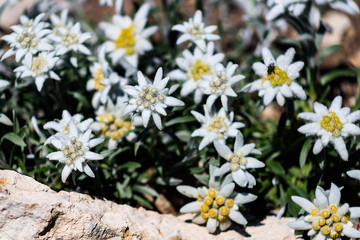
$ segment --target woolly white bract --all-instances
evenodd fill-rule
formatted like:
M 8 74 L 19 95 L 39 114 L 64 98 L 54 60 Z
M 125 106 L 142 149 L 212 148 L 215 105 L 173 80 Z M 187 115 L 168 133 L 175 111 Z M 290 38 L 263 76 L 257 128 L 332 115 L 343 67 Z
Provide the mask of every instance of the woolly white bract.
M 256 196 L 249 193 L 238 193 L 234 192 L 235 185 L 233 182 L 230 174 L 221 180 L 216 180 L 213 174 L 218 168 L 210 166 L 210 171 L 209 188 L 205 187 L 200 187 L 196 188 L 189 186 L 182 185 L 177 187 L 178 191 L 188 197 L 197 199 L 196 200 L 185 205 L 180 209 L 180 212 L 185 213 L 192 212 L 196 214 L 192 221 L 197 224 L 206 224 L 207 230 L 211 233 L 215 232 L 218 226 L 221 231 L 223 231 L 230 227 L 232 221 L 242 225 L 246 225 L 247 221 L 243 215 L 239 211 L 239 205 L 247 203 L 255 200 Z
M 113 103 L 111 99 L 108 99 L 106 106 L 100 106 L 96 112 L 96 119 L 97 121 L 92 124 L 91 127 L 95 132 L 101 132 L 102 136 L 110 139 L 107 145 L 109 149 L 113 149 L 117 147 L 118 143 L 122 141 L 124 135 L 126 135 L 126 139 L 130 141 L 136 137 L 136 133 L 126 133 L 134 128 L 134 124 L 130 118 L 130 116 L 124 116 L 123 114 L 124 110 L 129 100 L 128 95 L 118 96 L 117 99 L 116 104 Z
M 215 109 L 212 109 L 210 113 L 208 109 L 204 104 L 204 111 L 205 115 L 199 114 L 201 113 L 194 111 L 190 111 L 195 117 L 202 125 L 199 129 L 197 129 L 192 133 L 191 137 L 203 137 L 203 138 L 199 146 L 199 150 L 201 150 L 206 146 L 211 143 L 215 141 L 220 141 L 221 143 L 225 143 L 225 140 L 229 137 L 235 137 L 239 131 L 238 129 L 246 126 L 240 122 L 233 122 L 234 116 L 234 112 L 230 112 L 228 116 L 225 110 L 226 109 L 222 108 L 216 113 Z
M 61 176 L 62 181 L 65 182 L 67 178 L 73 170 L 77 170 L 81 172 L 85 172 L 89 177 L 96 177 L 91 169 L 87 164 L 86 160 L 102 160 L 104 157 L 101 155 L 90 151 L 90 149 L 103 142 L 105 139 L 99 138 L 91 139 L 91 128 L 82 133 L 75 124 L 72 119 L 69 124 L 69 134 L 56 135 L 51 139 L 51 143 L 58 151 L 50 153 L 45 157 L 51 160 L 56 160 L 61 163 L 65 163 Z
M 298 230 L 309 230 L 307 235 L 313 237 L 310 239 L 323 240 L 332 240 L 330 239 L 342 240 L 341 236 L 346 236 L 352 238 L 360 238 L 360 232 L 354 228 L 352 222 L 348 220 L 360 217 L 360 207 L 351 207 L 346 203 L 342 205 L 340 203 L 341 194 L 339 188 L 332 182 L 330 190 L 325 191 L 321 187 L 317 186 L 315 193 L 316 197 L 312 202 L 304 198 L 296 196 L 292 196 L 292 200 L 306 211 L 306 215 L 301 217 L 295 221 L 288 224 L 291 228 Z
M 20 23 L 22 24 L 12 26 L 10 27 L 14 32 L 8 35 L 3 36 L 2 39 L 8 42 L 11 48 L 2 56 L 1 60 L 2 60 L 15 54 L 16 55 L 15 59 L 18 63 L 25 55 L 33 55 L 39 52 L 44 51 L 49 51 L 53 49 L 53 46 L 49 42 L 47 35 L 52 31 L 46 28 L 49 24 L 41 21 L 45 14 L 43 13 L 38 15 L 35 19 L 30 19 L 24 15 L 20 17 Z
M 232 97 L 236 97 L 238 95 L 234 91 L 231 86 L 245 78 L 245 76 L 238 74 L 234 75 L 236 69 L 239 65 L 229 62 L 225 68 L 222 64 L 217 64 L 215 67 L 215 72 L 210 75 L 206 75 L 202 76 L 203 81 L 201 81 L 199 85 L 202 91 L 209 96 L 206 102 L 207 107 L 210 109 L 216 100 L 216 99 L 220 97 L 223 108 L 227 111 L 228 109 L 228 96 Z
M 213 42 L 207 44 L 205 53 L 201 51 L 200 48 L 196 47 L 193 54 L 188 50 L 184 50 L 182 54 L 184 57 L 176 58 L 176 62 L 179 69 L 174 70 L 169 73 L 170 80 L 175 80 L 184 81 L 180 94 L 184 97 L 195 91 L 194 99 L 195 103 L 200 103 L 202 98 L 203 93 L 199 84 L 203 81 L 202 77 L 203 75 L 212 74 L 216 72 L 215 65 L 221 62 L 224 58 L 224 54 L 220 53 L 214 54 L 215 46 Z
M 295 16 L 298 16 L 302 14 L 305 9 L 306 5 L 306 4 L 308 0 L 268 0 L 267 3 L 270 8 L 266 15 L 266 19 L 267 21 L 271 21 L 275 19 L 281 15 L 282 14 L 286 12 L 286 11 Z
M 294 48 L 288 49 L 284 55 L 280 55 L 275 61 L 269 49 L 263 47 L 262 52 L 262 56 L 265 63 L 257 62 L 253 64 L 253 69 L 257 75 L 261 76 L 261 79 L 257 80 L 254 82 L 246 85 L 244 89 L 250 92 L 259 91 L 258 95 L 263 98 L 264 105 L 269 105 L 276 96 L 277 103 L 282 107 L 285 103 L 285 97 L 290 98 L 294 95 L 302 100 L 306 100 L 306 94 L 302 87 L 293 80 L 299 77 L 299 73 L 305 64 L 300 61 L 291 64 L 295 54 Z
M 355 2 L 356 1 L 350 0 L 315 0 L 316 3 L 320 5 L 327 4 L 329 4 L 332 8 L 340 10 L 352 15 L 359 14 L 360 12 L 359 8 Z
M 143 55 L 146 51 L 150 51 L 153 47 L 148 38 L 157 31 L 157 27 L 154 26 L 144 29 L 147 21 L 147 16 L 150 8 L 150 4 L 144 4 L 137 12 L 133 20 L 128 16 L 122 16 L 117 14 L 112 17 L 112 24 L 103 22 L 100 25 L 109 41 L 105 42 L 106 51 L 110 53 L 110 57 L 114 65 L 121 64 L 127 71 L 126 76 L 131 75 L 136 71 L 138 64 L 138 56 Z
M 35 56 L 30 54 L 26 55 L 23 61 L 22 60 L 23 65 L 13 70 L 16 72 L 17 76 L 22 78 L 31 77 L 35 79 L 35 83 L 39 92 L 40 92 L 46 79 L 50 78 L 59 81 L 60 77 L 52 70 L 57 62 L 59 58 L 54 56 L 56 52 L 41 52 Z
M 69 126 L 71 121 L 75 124 L 78 130 L 82 133 L 89 129 L 90 126 L 93 121 L 93 119 L 87 119 L 83 121 L 81 120 L 85 117 L 84 116 L 78 113 L 72 116 L 67 110 L 63 110 L 62 115 L 62 119 L 48 122 L 43 126 L 43 128 L 48 130 L 49 129 L 55 130 L 57 133 L 53 136 L 49 137 L 44 144 L 48 144 L 55 136 L 68 135 L 69 133 Z
M 221 38 L 217 35 L 212 33 L 217 29 L 217 26 L 213 25 L 209 26 L 205 26 L 205 25 L 202 20 L 202 13 L 199 9 L 195 13 L 193 18 L 190 18 L 188 22 L 184 22 L 183 24 L 178 24 L 173 26 L 172 29 L 180 32 L 183 33 L 178 39 L 176 43 L 181 44 L 186 41 L 190 41 L 196 44 L 197 48 L 198 47 L 203 51 L 207 50 L 206 49 L 206 44 L 205 40 L 209 41 L 213 41 L 218 40 Z
M 308 112 L 300 113 L 299 112 L 298 117 L 312 122 L 307 124 L 306 124 L 297 130 L 301 133 L 306 134 L 306 136 L 314 136 L 318 137 L 313 148 L 313 153 L 318 154 L 328 143 L 332 143 L 335 149 L 343 160 L 348 160 L 348 152 L 345 145 L 344 138 L 348 137 L 352 135 L 355 136 L 360 135 L 360 128 L 354 124 L 354 122 L 360 120 L 360 110 L 350 113 L 350 108 L 346 107 L 341 108 L 342 102 L 341 96 L 337 96 L 332 102 L 329 109 L 322 104 L 315 102 L 313 106 L 315 113 Z
M 264 163 L 252 157 L 246 156 L 251 153 L 254 154 L 262 154 L 259 150 L 255 149 L 255 144 L 253 143 L 244 145 L 244 141 L 243 136 L 239 131 L 236 136 L 234 147 L 234 153 L 224 144 L 215 140 L 214 145 L 219 155 L 226 159 L 228 163 L 223 164 L 219 170 L 214 174 L 222 175 L 230 171 L 233 179 L 239 186 L 244 187 L 249 186 L 247 187 L 251 188 L 256 185 L 256 181 L 254 177 L 246 169 L 253 168 L 261 168 L 265 166 Z
M 130 113 L 130 112 L 141 113 L 143 124 L 146 128 L 152 115 L 154 122 L 158 129 L 162 130 L 162 124 L 160 114 L 166 116 L 167 114 L 165 110 L 168 106 L 183 106 L 185 103 L 173 97 L 169 96 L 171 94 L 177 89 L 177 85 L 172 86 L 170 89 L 166 88 L 169 78 L 167 77 L 163 79 L 163 72 L 162 68 L 159 68 L 156 73 L 155 78 L 153 83 L 150 83 L 143 75 L 139 70 L 137 75 L 138 85 L 134 86 L 124 86 L 124 91 L 130 95 L 130 100 L 128 105 L 124 111 L 124 115 Z

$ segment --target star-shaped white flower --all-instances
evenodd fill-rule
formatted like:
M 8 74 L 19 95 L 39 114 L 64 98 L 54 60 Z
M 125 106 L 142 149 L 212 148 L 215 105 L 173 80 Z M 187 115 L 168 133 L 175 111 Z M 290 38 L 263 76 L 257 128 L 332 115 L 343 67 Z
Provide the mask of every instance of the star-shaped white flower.
M 348 152 L 345 145 L 344 138 L 351 136 L 351 135 L 356 136 L 360 135 L 360 128 L 354 124 L 354 122 L 360 120 L 360 110 L 350 113 L 350 108 L 346 107 L 341 108 L 342 102 L 341 96 L 337 96 L 332 102 L 329 109 L 325 106 L 317 102 L 315 102 L 313 106 L 315 113 L 308 112 L 300 113 L 299 112 L 298 117 L 312 122 L 306 124 L 297 130 L 301 133 L 306 134 L 306 136 L 315 136 L 318 138 L 315 143 L 313 150 L 313 154 L 318 154 L 328 143 L 332 143 L 335 149 L 343 160 L 348 161 Z
M 231 87 L 235 84 L 246 77 L 240 74 L 234 75 L 236 69 L 239 65 L 229 62 L 225 68 L 222 64 L 216 64 L 214 73 L 210 75 L 203 75 L 202 77 L 203 81 L 200 82 L 200 86 L 202 91 L 209 96 L 206 102 L 207 107 L 210 109 L 214 103 L 217 98 L 220 97 L 223 108 L 227 111 L 228 109 L 228 96 L 232 97 L 236 97 L 237 95 Z
M 300 16 L 303 12 L 305 10 L 306 4 L 308 0 L 267 0 L 267 4 L 270 8 L 266 15 L 266 19 L 267 21 L 271 21 L 275 19 L 282 14 L 286 12 L 288 12 L 293 15 L 296 16 Z
M 340 206 L 340 200 L 341 196 L 340 189 L 332 182 L 330 190 L 326 191 L 318 186 L 315 192 L 316 197 L 312 202 L 304 198 L 296 196 L 292 196 L 292 200 L 306 211 L 306 215 L 301 217 L 295 221 L 288 224 L 291 228 L 298 230 L 309 230 L 307 235 L 312 237 L 315 240 L 329 240 L 333 239 L 338 240 L 342 240 L 341 236 L 344 236 L 352 238 L 360 238 L 360 232 L 354 228 L 350 219 L 355 219 L 360 217 L 360 207 L 351 207 L 346 203 Z
M 176 62 L 179 69 L 174 70 L 169 73 L 170 80 L 185 81 L 180 92 L 181 96 L 186 96 L 195 91 L 194 99 L 195 103 L 200 103 L 202 98 L 203 93 L 199 84 L 203 81 L 202 76 L 209 74 L 212 74 L 216 72 L 215 65 L 221 62 L 224 58 L 224 54 L 220 53 L 214 54 L 215 46 L 213 42 L 207 43 L 206 51 L 202 52 L 198 47 L 196 47 L 193 54 L 188 50 L 184 50 L 182 54 L 183 57 L 176 58 Z
M 168 106 L 183 106 L 185 103 L 173 97 L 169 96 L 171 94 L 177 89 L 177 85 L 172 86 L 170 89 L 166 88 L 169 78 L 167 77 L 162 80 L 163 72 L 162 68 L 159 68 L 156 73 L 153 84 L 147 80 L 139 70 L 137 75 L 138 85 L 134 86 L 124 86 L 124 91 L 130 95 L 130 99 L 129 104 L 124 111 L 124 116 L 130 112 L 141 113 L 142 118 L 144 127 L 147 127 L 151 115 L 158 129 L 162 130 L 162 124 L 161 119 L 159 114 L 166 116 L 167 114 L 165 110 Z
M 109 149 L 114 149 L 117 147 L 118 143 L 122 141 L 125 135 L 128 141 L 132 141 L 137 135 L 133 132 L 128 133 L 128 131 L 134 129 L 138 122 L 137 118 L 130 119 L 132 118 L 129 116 L 124 116 L 123 112 L 128 103 L 129 99 L 126 94 L 117 98 L 116 105 L 109 98 L 105 106 L 100 106 L 96 112 L 96 121 L 90 127 L 96 132 L 101 132 L 102 136 L 110 139 L 107 145 Z
M 202 125 L 199 129 L 197 129 L 192 133 L 191 137 L 203 137 L 203 138 L 199 146 L 199 150 L 202 150 L 204 147 L 213 142 L 218 141 L 225 143 L 225 140 L 229 137 L 234 137 L 237 135 L 238 129 L 246 126 L 240 122 L 233 122 L 234 117 L 234 113 L 232 111 L 228 116 L 225 110 L 226 109 L 222 108 L 216 113 L 213 108 L 210 113 L 208 109 L 204 104 L 204 111 L 205 115 L 199 114 L 201 113 L 194 111 L 190 111 L 195 117 Z
M 319 5 L 329 4 L 332 8 L 340 10 L 352 15 L 355 15 L 360 13 L 360 11 L 358 6 L 355 1 L 351 0 L 315 0 L 315 2 Z
M 248 157 L 249 153 L 256 154 L 262 154 L 259 150 L 255 149 L 255 143 L 245 144 L 244 146 L 244 141 L 243 136 L 239 131 L 236 136 L 234 147 L 234 153 L 223 143 L 217 141 L 213 142 L 216 149 L 220 156 L 221 156 L 229 162 L 223 164 L 217 173 L 218 175 L 222 175 L 230 171 L 233 179 L 240 186 L 245 188 L 248 184 L 249 189 L 256 185 L 256 181 L 254 177 L 246 169 L 253 168 L 260 168 L 265 166 L 264 163 L 252 157 Z
M 50 153 L 45 157 L 51 160 L 56 160 L 60 162 L 65 164 L 62 173 L 61 177 L 63 182 L 65 182 L 67 178 L 73 170 L 77 170 L 81 172 L 85 172 L 89 177 L 96 177 L 91 169 L 87 164 L 86 160 L 102 160 L 104 157 L 101 155 L 90 151 L 90 149 L 103 142 L 105 139 L 99 138 L 91 139 L 91 128 L 82 134 L 73 121 L 71 119 L 69 126 L 69 131 L 68 135 L 61 135 L 55 136 L 51 139 L 51 143 L 58 151 Z
M 263 98 L 264 105 L 269 105 L 276 96 L 277 103 L 282 106 L 285 104 L 285 97 L 290 98 L 294 95 L 302 100 L 306 100 L 306 94 L 300 85 L 295 82 L 295 79 L 299 77 L 299 73 L 305 64 L 300 61 L 293 63 L 291 63 L 295 54 L 294 48 L 288 49 L 284 55 L 280 55 L 275 61 L 269 49 L 263 47 L 262 52 L 264 63 L 259 62 L 253 63 L 253 69 L 257 75 L 262 78 L 257 80 L 256 81 L 245 86 L 244 89 L 250 92 L 259 91 L 258 95 Z
M 55 52 L 41 52 L 36 55 L 29 55 L 31 54 L 26 55 L 23 61 L 23 65 L 13 70 L 16 72 L 18 77 L 24 78 L 29 77 L 34 78 L 38 91 L 40 92 L 42 88 L 44 83 L 48 78 L 60 81 L 60 77 L 52 70 L 59 59 L 58 57 L 55 57 Z
M 44 51 L 49 51 L 53 50 L 53 46 L 51 45 L 47 36 L 52 30 L 46 28 L 49 24 L 41 21 L 45 14 L 43 13 L 38 15 L 35 19 L 30 19 L 24 15 L 20 17 L 20 23 L 22 24 L 12 26 L 10 27 L 14 32 L 8 35 L 3 36 L 2 39 L 6 41 L 10 44 L 10 49 L 2 55 L 1 61 L 6 58 L 16 54 L 15 59 L 18 63 L 25 55 L 33 55 L 39 52 Z
M 216 181 L 213 174 L 217 169 L 214 167 L 210 167 L 210 171 L 209 188 L 205 187 L 200 187 L 196 188 L 189 186 L 181 185 L 177 187 L 178 191 L 188 197 L 197 199 L 196 200 L 185 205 L 180 209 L 180 212 L 185 213 L 196 213 L 196 216 L 191 220 L 197 224 L 206 224 L 206 228 L 210 233 L 214 233 L 218 226 L 221 231 L 223 231 L 230 227 L 232 221 L 242 225 L 246 225 L 247 221 L 243 215 L 239 212 L 239 205 L 254 201 L 257 197 L 255 195 L 248 193 L 240 193 L 234 192 L 235 185 L 233 182 L 230 174 L 223 178 Z
M 42 127 L 45 129 L 52 129 L 56 131 L 57 132 L 55 136 L 68 135 L 69 133 L 69 126 L 71 121 L 73 122 L 81 133 L 84 132 L 89 129 L 90 126 L 93 121 L 94 120 L 90 118 L 83 121 L 81 120 L 85 117 L 84 116 L 78 113 L 72 116 L 67 110 L 63 110 L 62 115 L 62 119 L 48 122 Z M 44 144 L 47 145 L 45 144 L 51 143 L 50 142 L 54 136 L 48 138 Z
M 154 26 L 144 29 L 147 21 L 147 16 L 150 9 L 150 4 L 145 4 L 140 7 L 135 16 L 133 21 L 129 16 L 122 16 L 117 14 L 112 17 L 112 24 L 103 22 L 99 24 L 109 41 L 105 42 L 106 51 L 110 53 L 110 57 L 114 65 L 121 64 L 126 70 L 126 75 L 128 76 L 134 73 L 138 66 L 138 56 L 143 55 L 146 51 L 150 51 L 153 47 L 148 38 L 157 31 L 157 27 Z
M 186 41 L 190 41 L 196 44 L 196 46 L 200 48 L 203 51 L 207 50 L 206 49 L 206 44 L 205 40 L 209 41 L 213 41 L 221 39 L 220 38 L 217 34 L 213 34 L 213 33 L 217 28 L 217 26 L 213 25 L 209 26 L 205 26 L 204 22 L 202 20 L 202 13 L 199 9 L 195 13 L 193 18 L 190 18 L 188 22 L 184 22 L 183 24 L 178 24 L 173 26 L 172 29 L 180 32 L 183 33 L 178 39 L 176 43 L 181 44 Z

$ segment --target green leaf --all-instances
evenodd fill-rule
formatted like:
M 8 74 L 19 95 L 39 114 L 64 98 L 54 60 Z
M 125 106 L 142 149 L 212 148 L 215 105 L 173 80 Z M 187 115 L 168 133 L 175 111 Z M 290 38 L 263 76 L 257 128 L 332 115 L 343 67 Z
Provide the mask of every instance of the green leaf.
M 135 201 L 139 203 L 140 205 L 144 206 L 149 209 L 153 209 L 153 208 L 150 202 L 144 198 L 143 198 L 140 196 L 135 194 L 133 197 Z
M 134 150 L 134 154 L 136 157 L 139 148 L 141 144 L 141 141 L 139 141 L 135 143 Z
M 134 185 L 133 186 L 133 191 L 136 191 L 143 194 L 147 194 L 152 196 L 155 197 L 159 197 L 159 195 L 157 191 L 152 188 L 148 186 Z
M 0 113 L 0 123 L 1 123 L 8 126 L 12 126 L 13 125 L 12 121 L 5 115 L 6 114 Z
M 128 162 L 127 162 L 123 164 L 118 168 L 119 170 L 122 169 L 126 169 L 130 172 L 132 172 L 138 168 L 141 167 L 141 164 L 137 162 L 130 161 Z
M 25 147 L 26 145 L 26 144 L 21 137 L 16 134 L 16 133 L 11 132 L 6 134 L 2 137 L 1 142 L 5 139 L 10 141 L 15 144 L 21 147 Z
M 175 118 L 171 120 L 166 123 L 165 122 L 165 127 L 167 127 L 178 124 L 182 123 L 193 122 L 197 120 L 192 116 L 183 116 L 181 117 Z
M 325 75 L 320 79 L 321 85 L 323 85 L 323 86 L 327 84 L 333 80 L 340 77 L 356 77 L 356 71 L 349 69 L 338 69 L 340 70 L 335 70 Z
M 220 159 L 218 158 L 211 158 L 209 162 L 210 165 L 215 165 L 213 166 L 219 167 L 220 165 Z
M 194 174 L 194 177 L 198 180 L 204 185 L 208 185 L 209 177 L 209 175 L 204 175 Z
M 285 171 L 281 164 L 279 162 L 275 161 L 271 160 L 273 161 L 268 161 L 266 162 L 266 166 L 274 173 L 277 175 L 284 175 L 285 173 Z
M 336 44 L 338 45 L 332 45 L 322 50 L 319 54 L 316 61 L 316 65 L 320 65 L 320 64 L 324 58 L 336 52 L 343 50 L 343 46 L 340 44 Z
M 311 147 L 312 140 L 310 139 L 308 139 L 304 144 L 301 150 L 299 161 L 300 168 L 303 168 L 306 162 L 307 157 L 310 149 Z

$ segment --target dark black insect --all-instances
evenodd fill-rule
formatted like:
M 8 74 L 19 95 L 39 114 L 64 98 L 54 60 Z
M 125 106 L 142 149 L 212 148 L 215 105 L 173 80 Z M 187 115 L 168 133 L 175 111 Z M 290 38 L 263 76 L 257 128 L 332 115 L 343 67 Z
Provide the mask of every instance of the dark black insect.
M 273 71 L 275 70 L 275 66 L 274 63 L 270 63 L 268 67 L 267 68 L 267 72 L 269 75 L 276 72 Z

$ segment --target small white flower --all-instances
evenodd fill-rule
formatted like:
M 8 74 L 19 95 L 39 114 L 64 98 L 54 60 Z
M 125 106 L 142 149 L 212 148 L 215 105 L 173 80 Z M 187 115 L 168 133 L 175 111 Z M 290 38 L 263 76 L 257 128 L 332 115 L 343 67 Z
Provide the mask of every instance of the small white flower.
M 253 63 L 253 69 L 257 75 L 261 76 L 261 79 L 256 80 L 256 81 L 245 86 L 244 89 L 248 89 L 249 92 L 259 91 L 258 95 L 263 98 L 264 105 L 269 105 L 276 96 L 277 103 L 282 106 L 285 104 L 285 97 L 290 98 L 294 95 L 302 100 L 306 100 L 306 94 L 300 85 L 295 82 L 294 80 L 299 77 L 299 73 L 305 64 L 300 61 L 293 63 L 291 63 L 295 54 L 294 48 L 288 49 L 284 55 L 280 55 L 275 61 L 269 49 L 263 47 L 262 52 L 264 63 L 259 62 Z
M 52 129 L 58 132 L 54 135 L 56 136 L 67 135 L 69 134 L 69 126 L 71 120 L 76 126 L 81 133 L 87 131 L 93 121 L 93 119 L 87 119 L 83 121 L 81 120 L 85 117 L 84 116 L 80 114 L 76 114 L 72 116 L 71 115 L 67 110 L 63 110 L 62 115 L 62 119 L 48 122 L 42 127 L 45 129 Z M 47 145 L 45 144 L 51 143 L 50 142 L 54 136 L 52 136 L 48 138 L 44 144 Z
M 84 42 L 91 38 L 91 34 L 87 32 L 82 34 L 80 27 L 80 23 L 79 22 L 72 26 L 70 22 L 62 26 L 54 28 L 54 32 L 48 36 L 55 43 L 56 55 L 62 55 L 70 51 L 78 52 L 82 53 L 86 55 L 90 55 L 91 53 L 89 49 L 85 47 Z
M 163 74 L 162 68 L 159 68 L 156 73 L 153 83 L 150 83 L 143 75 L 139 70 L 137 77 L 138 81 L 138 85 L 134 86 L 124 86 L 124 91 L 130 95 L 130 99 L 129 104 L 124 111 L 124 115 L 132 112 L 141 113 L 142 118 L 144 127 L 147 127 L 151 115 L 158 129 L 162 130 L 162 124 L 161 119 L 159 114 L 166 116 L 167 114 L 165 110 L 168 106 L 183 106 L 185 103 L 173 97 L 169 96 L 171 94 L 176 90 L 177 86 L 176 84 L 169 89 L 165 88 L 169 80 L 168 76 L 162 80 Z
M 127 84 L 128 80 L 125 78 L 121 77 L 115 72 L 111 69 L 108 63 L 105 58 L 104 52 L 104 48 L 100 49 L 98 62 L 94 62 L 90 67 L 90 71 L 93 77 L 87 82 L 86 89 L 89 91 L 96 90 L 96 91 L 92 99 L 92 106 L 96 109 L 100 103 L 105 104 L 109 96 L 110 90 L 113 88 L 119 88 Z
M 297 130 L 301 133 L 306 134 L 306 136 L 317 136 L 318 138 L 315 143 L 313 150 L 313 154 L 318 154 L 329 142 L 332 143 L 335 149 L 343 160 L 348 161 L 348 152 L 345 145 L 344 138 L 352 135 L 356 136 L 360 135 L 360 128 L 354 124 L 354 122 L 360 120 L 360 110 L 350 113 L 350 108 L 346 107 L 342 108 L 342 100 L 341 96 L 337 96 L 332 102 L 329 109 L 325 106 L 317 102 L 315 102 L 313 106 L 315 113 L 307 112 L 299 113 L 298 117 L 312 122 L 307 124 L 306 124 Z
M 89 177 L 96 177 L 91 169 L 87 164 L 86 160 L 102 160 L 104 157 L 101 155 L 90 151 L 90 149 L 103 142 L 105 140 L 101 138 L 90 139 L 91 133 L 91 129 L 89 129 L 83 133 L 78 129 L 75 123 L 71 120 L 69 126 L 69 131 L 68 135 L 61 135 L 55 136 L 51 139 L 51 143 L 58 151 L 50 153 L 45 157 L 51 160 L 56 160 L 61 163 L 65 163 L 62 173 L 61 177 L 63 182 L 65 182 L 67 178 L 73 170 L 77 170 L 81 172 L 85 172 Z
M 106 104 L 106 106 L 100 106 L 96 112 L 97 117 L 96 118 L 97 121 L 92 124 L 91 127 L 95 132 L 100 132 L 106 138 L 110 138 L 108 145 L 108 149 L 115 149 L 120 141 L 121 142 L 125 134 L 128 141 L 132 141 L 137 135 L 133 132 L 127 134 L 127 132 L 135 128 L 136 123 L 132 122 L 129 116 L 124 116 L 123 112 L 129 100 L 127 95 L 117 97 L 116 105 L 109 99 Z
M 264 163 L 252 157 L 248 157 L 248 154 L 260 154 L 261 152 L 255 148 L 255 144 L 253 143 L 244 145 L 244 141 L 243 136 L 239 131 L 236 136 L 234 147 L 234 153 L 224 144 L 217 141 L 213 142 L 215 147 L 220 156 L 221 156 L 229 162 L 224 164 L 223 164 L 217 173 L 217 174 L 222 175 L 230 171 L 233 179 L 240 186 L 245 188 L 248 184 L 249 189 L 256 185 L 256 181 L 254 177 L 246 169 L 253 168 L 260 168 L 265 166 Z
M 185 81 L 180 92 L 181 96 L 186 96 L 195 91 L 194 99 L 195 103 L 200 103 L 202 98 L 203 93 L 199 84 L 203 81 L 202 76 L 209 74 L 212 74 L 216 72 L 215 65 L 221 62 L 224 58 L 224 53 L 218 53 L 214 55 L 214 50 L 215 46 L 213 42 L 209 42 L 204 53 L 197 47 L 195 49 L 193 54 L 188 50 L 184 50 L 182 54 L 184 57 L 176 58 L 176 62 L 179 69 L 174 70 L 169 73 L 170 80 L 174 80 Z
M 123 0 L 115 0 L 115 12 L 120 14 L 121 10 L 123 4 Z M 99 0 L 99 4 L 101 5 L 105 5 L 109 7 L 112 7 L 113 5 L 113 0 Z
M 3 36 L 2 39 L 6 41 L 10 44 L 10 49 L 2 56 L 1 60 L 2 60 L 15 54 L 16 55 L 15 59 L 18 63 L 25 55 L 33 55 L 39 52 L 44 51 L 50 51 L 54 48 L 49 42 L 47 35 L 52 31 L 46 28 L 49 24 L 41 21 L 45 14 L 44 13 L 39 15 L 34 19 L 30 19 L 26 16 L 21 16 L 20 19 L 21 24 L 12 26 L 10 27 L 14 32 L 8 35 Z
M 176 43 L 177 44 L 181 44 L 186 41 L 190 41 L 196 44 L 196 46 L 200 48 L 203 52 L 204 51 L 206 50 L 206 44 L 205 40 L 209 41 L 213 41 L 218 40 L 221 38 L 217 35 L 212 33 L 217 29 L 217 26 L 213 25 L 209 26 L 205 26 L 204 22 L 202 20 L 202 12 L 199 10 L 197 10 L 194 15 L 194 18 L 190 18 L 188 22 L 184 22 L 183 24 L 178 24 L 173 26 L 172 29 L 180 32 L 183 33 L 178 39 Z
M 330 190 L 326 191 L 318 186 L 315 192 L 316 197 L 312 202 L 304 198 L 296 196 L 292 196 L 292 200 L 301 207 L 308 213 L 295 221 L 288 224 L 288 226 L 296 230 L 309 230 L 307 235 L 312 237 L 312 239 L 321 240 L 332 240 L 330 239 L 342 240 L 341 236 L 344 236 L 352 238 L 360 238 L 360 232 L 354 228 L 350 219 L 355 219 L 360 217 L 360 207 L 351 207 L 346 203 L 340 206 L 340 200 L 341 196 L 340 189 L 332 182 Z
M 271 21 L 275 19 L 282 14 L 286 12 L 288 12 L 293 15 L 296 16 L 300 16 L 303 12 L 305 10 L 306 4 L 308 0 L 267 0 L 267 4 L 270 8 L 266 15 L 266 19 L 267 21 Z
M 227 116 L 225 109 L 221 108 L 217 114 L 214 110 L 209 113 L 209 112 L 205 104 L 204 109 L 205 115 L 199 114 L 201 113 L 194 111 L 190 111 L 195 117 L 202 125 L 199 129 L 197 129 L 192 133 L 191 137 L 203 137 L 203 138 L 199 146 L 199 150 L 202 150 L 204 147 L 213 142 L 218 141 L 225 143 L 225 140 L 229 137 L 235 137 L 239 131 L 238 129 L 245 126 L 242 122 L 233 122 L 234 117 L 234 113 L 232 112 Z
M 60 35 L 62 34 L 59 31 L 60 28 L 65 28 L 69 30 L 73 25 L 73 23 L 71 19 L 68 19 L 68 9 L 64 9 L 61 13 L 59 18 L 59 16 L 55 14 L 51 14 L 50 17 L 52 28 L 52 30 L 53 34 Z
M 233 182 L 230 174 L 223 178 L 221 182 L 214 179 L 212 172 L 216 171 L 215 166 L 214 169 L 210 171 L 209 188 L 205 187 L 200 187 L 196 188 L 189 186 L 182 185 L 177 187 L 178 191 L 188 197 L 197 199 L 196 200 L 185 205 L 180 209 L 180 212 L 185 213 L 196 213 L 196 215 L 192 221 L 197 224 L 206 224 L 206 228 L 210 233 L 214 233 L 218 226 L 222 232 L 223 231 L 230 227 L 232 221 L 242 225 L 246 225 L 247 221 L 243 215 L 239 211 L 239 205 L 254 201 L 257 197 L 255 195 L 248 193 L 238 193 L 234 192 L 235 185 Z
M 356 1 L 350 0 L 315 0 L 315 2 L 319 5 L 329 4 L 332 8 L 340 10 L 352 15 L 355 15 L 360 13 L 360 11 L 358 5 L 354 2 Z
M 215 67 L 215 72 L 210 75 L 206 75 L 202 76 L 203 80 L 199 84 L 203 92 L 209 96 L 206 102 L 207 107 L 210 109 L 214 103 L 217 98 L 220 97 L 223 108 L 227 111 L 228 109 L 228 96 L 232 97 L 236 97 L 238 95 L 234 91 L 231 86 L 246 77 L 240 74 L 233 76 L 238 65 L 231 62 L 229 62 L 225 68 L 222 64 L 217 64 Z
M 146 51 L 150 51 L 153 47 L 148 38 L 157 31 L 157 27 L 154 26 L 144 29 L 147 21 L 147 16 L 150 9 L 150 4 L 144 4 L 137 12 L 133 20 L 128 16 L 122 16 L 118 14 L 114 15 L 112 19 L 112 24 L 101 22 L 100 26 L 104 32 L 109 41 L 105 42 L 106 51 L 110 53 L 110 57 L 114 65 L 121 64 L 127 71 L 126 75 L 128 76 L 137 70 L 138 62 L 138 56 L 143 55 Z
M 42 88 L 44 83 L 48 78 L 60 81 L 60 77 L 52 70 L 57 62 L 59 58 L 54 56 L 56 52 L 41 52 L 37 55 L 29 55 L 31 54 L 26 55 L 23 61 L 23 66 L 18 67 L 13 71 L 17 73 L 17 76 L 23 78 L 30 77 L 34 78 L 38 91 L 40 92 Z

